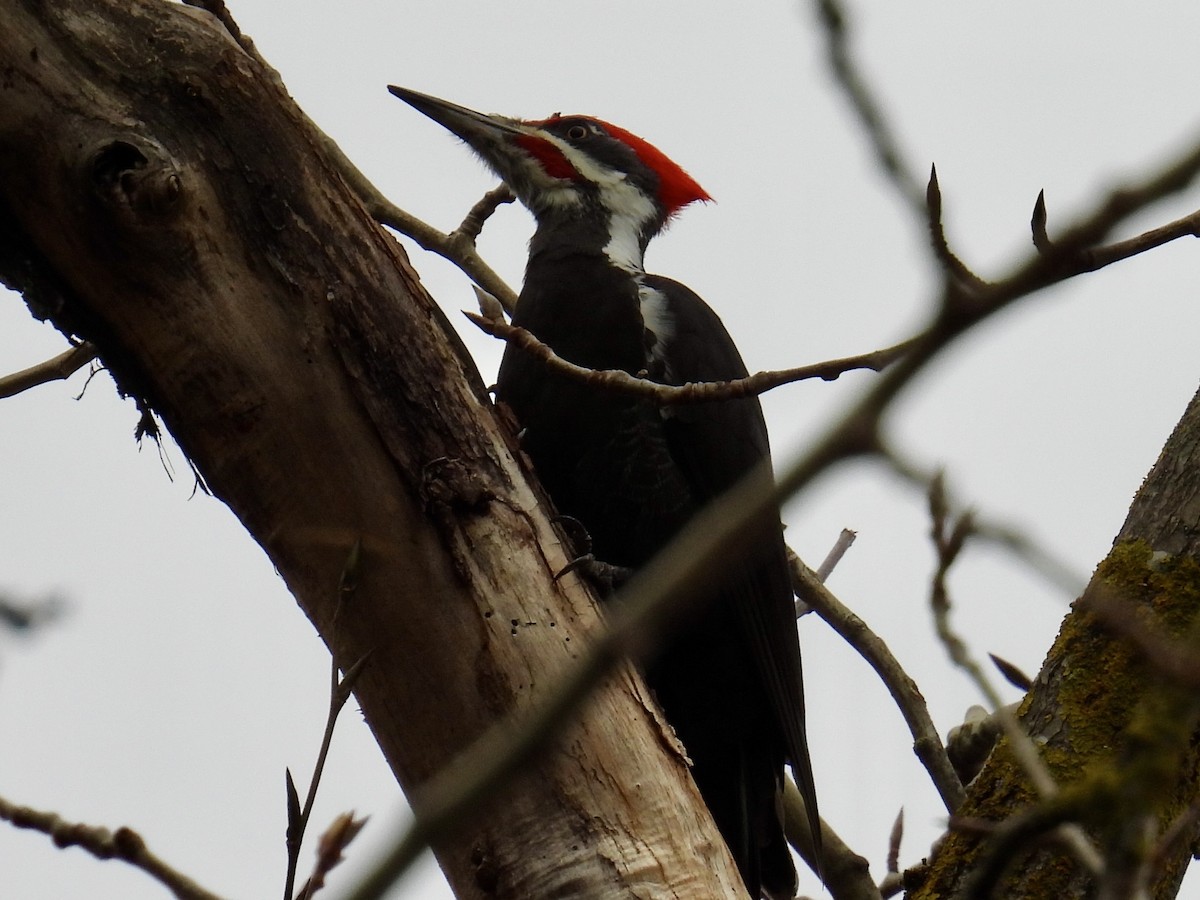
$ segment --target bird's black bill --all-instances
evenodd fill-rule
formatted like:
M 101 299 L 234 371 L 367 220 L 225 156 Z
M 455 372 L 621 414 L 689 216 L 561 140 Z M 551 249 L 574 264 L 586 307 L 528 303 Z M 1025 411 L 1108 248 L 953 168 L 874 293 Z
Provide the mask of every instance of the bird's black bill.
M 515 134 L 523 133 L 512 120 L 502 116 L 485 114 L 420 92 L 389 84 L 388 91 L 425 115 L 470 143 L 482 135 Z

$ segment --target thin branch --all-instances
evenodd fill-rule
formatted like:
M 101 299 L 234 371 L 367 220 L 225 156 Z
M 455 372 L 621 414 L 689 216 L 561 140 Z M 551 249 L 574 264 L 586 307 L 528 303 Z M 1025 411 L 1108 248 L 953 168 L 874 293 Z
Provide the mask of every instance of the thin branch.
M 56 380 L 64 380 L 97 357 L 97 352 L 93 345 L 85 342 L 73 347 L 53 358 L 18 372 L 0 378 L 0 399 L 10 397 L 36 386 Z
M 842 604 L 795 554 L 789 553 L 794 591 L 841 637 L 861 655 L 881 679 L 905 720 L 914 739 L 914 751 L 929 774 L 948 812 L 952 814 L 960 807 L 965 797 L 963 786 L 956 775 L 917 684 L 903 669 L 883 640 L 870 629 L 863 620 Z
M 849 529 L 842 529 L 835 544 L 815 571 L 816 576 L 822 583 L 826 582 L 834 570 L 856 539 L 857 533 Z
M 931 535 L 937 556 L 937 566 L 932 579 L 930 598 L 937 634 L 952 662 L 966 673 L 996 714 L 1018 761 L 1041 797 L 1047 799 L 1057 794 L 1058 788 L 1037 752 L 1031 740 L 1011 713 L 1005 714 L 1006 706 L 979 663 L 972 657 L 965 642 L 950 625 L 951 606 L 947 584 L 948 575 L 972 531 L 970 512 L 957 516 L 950 515 L 941 477 L 934 479 L 929 491 L 929 503 L 932 522 Z
M 1094 247 L 1120 223 L 1126 220 L 1138 211 L 1166 197 L 1180 192 L 1190 186 L 1200 171 L 1200 141 L 1189 150 L 1157 171 L 1142 182 L 1112 189 L 1095 211 L 1082 219 L 1052 244 L 1055 253 L 1069 258 L 1097 254 L 1106 260 L 1103 265 L 1131 257 L 1166 241 L 1159 241 L 1148 246 L 1139 246 L 1136 239 L 1115 244 L 1107 250 L 1088 249 Z M 1099 266 L 1085 267 L 1067 266 L 1071 275 L 1094 270 Z M 1161 229 L 1153 229 L 1145 235 L 1152 235 L 1157 231 L 1169 229 L 1191 217 L 1186 217 Z M 1167 238 L 1171 240 L 1192 233 L 1185 231 Z
M 1080 251 L 1076 268 L 1078 273 L 1093 272 L 1114 263 L 1148 251 L 1183 237 L 1200 237 L 1200 209 L 1163 226 L 1147 231 L 1137 236 L 1104 247 Z
M 1039 191 L 1031 219 L 1031 227 L 1033 244 L 1039 252 L 1044 254 L 1053 252 L 1053 246 L 1047 232 L 1047 210 L 1044 191 Z
M 14 804 L 0 796 L 0 818 L 8 821 L 16 827 L 38 831 L 51 837 L 56 845 L 63 848 L 77 845 L 100 860 L 119 859 L 146 872 L 166 887 L 180 900 L 221 900 L 218 896 L 208 891 L 186 876 L 174 869 L 150 851 L 144 840 L 138 833 L 127 827 L 118 828 L 115 832 L 101 826 L 92 826 L 66 821 L 56 814 Z
M 945 232 L 943 218 L 943 203 L 935 165 L 931 167 L 930 175 L 926 190 L 927 225 L 929 230 L 930 244 L 936 259 L 946 275 L 957 285 L 970 291 L 976 290 L 986 287 L 986 283 L 958 258 L 950 248 Z
M 1064 235 L 1051 254 L 1032 254 L 1005 278 L 981 285 L 977 292 L 964 297 L 962 285 L 949 278 L 944 287 L 942 301 L 926 329 L 917 335 L 907 353 L 886 370 L 871 389 L 813 445 L 811 451 L 781 478 L 785 490 L 806 482 L 846 455 L 872 450 L 876 446 L 881 415 L 898 393 L 906 387 L 910 380 L 959 335 L 1011 304 L 1087 269 L 1076 260 L 1079 250 L 1095 245 L 1110 231 L 1142 209 L 1190 185 L 1200 171 L 1200 142 L 1148 179 L 1111 192 L 1092 212 L 1080 218 Z
M 696 382 L 678 386 L 664 384 L 637 377 L 621 370 L 594 370 L 566 361 L 527 330 L 500 320 L 463 310 L 465 316 L 485 332 L 520 348 L 545 364 L 550 371 L 577 379 L 596 387 L 615 390 L 652 400 L 660 405 L 669 405 L 743 398 L 764 393 L 782 385 L 815 378 L 831 381 L 848 371 L 862 369 L 881 371 L 903 355 L 912 344 L 911 340 L 889 347 L 854 356 L 831 360 L 785 370 L 763 371 L 743 378 L 720 382 Z
M 340 677 L 337 657 L 331 658 L 330 695 L 326 721 L 318 754 L 303 807 L 298 803 L 298 795 L 290 771 L 286 772 L 288 824 L 286 832 L 287 866 L 285 881 L 284 900 L 292 900 L 301 847 L 314 804 L 338 718 L 369 659 L 369 653 L 346 670 L 344 676 Z M 361 559 L 361 542 L 357 540 L 352 546 L 340 575 L 334 617 L 335 628 L 343 605 L 352 598 L 358 583 L 358 569 Z M 357 829 L 347 838 L 346 843 L 357 833 Z M 307 898 L 303 890 L 299 897 Z
M 324 887 L 328 874 L 344 860 L 345 849 L 357 836 L 368 821 L 366 817 L 360 819 L 355 817 L 353 812 L 338 815 L 322 835 L 318 843 L 317 858 L 313 871 L 297 895 L 297 900 L 310 900 L 317 891 Z
M 314 124 L 312 128 L 344 180 L 360 199 L 370 216 L 379 222 L 409 237 L 424 249 L 436 253 L 459 267 L 473 282 L 498 299 L 503 307 L 511 314 L 516 305 L 517 295 L 497 273 L 486 264 L 475 248 L 474 237 L 460 227 L 450 234 L 443 233 L 393 204 L 349 159 L 337 144 Z
M 497 187 L 489 191 L 473 206 L 457 229 L 450 234 L 451 239 L 460 236 L 474 244 L 477 240 L 487 219 L 502 205 L 514 202 L 516 198 L 508 186 L 502 183 Z
M 870 876 L 868 860 L 852 850 L 826 822 L 821 820 L 821 873 L 824 886 L 831 896 L 843 900 L 881 900 L 879 892 Z M 784 778 L 783 805 L 785 836 L 792 847 L 796 848 L 815 871 L 811 834 L 803 798 L 792 779 Z
M 972 519 L 974 528 L 971 539 L 989 542 L 1010 553 L 1069 598 L 1077 598 L 1088 582 L 1067 563 L 1052 553 L 1018 526 L 987 518 L 973 510 Z M 893 445 L 882 442 L 878 456 L 893 472 L 927 496 L 939 472 L 929 467 L 922 466 L 900 454 Z M 962 503 L 955 502 L 943 484 L 941 488 L 946 503 L 961 513 Z
M 922 215 L 924 205 L 919 181 L 910 166 L 905 162 L 897 140 L 870 88 L 858 69 L 850 49 L 849 29 L 845 11 L 838 0 L 817 0 L 818 16 L 823 27 L 830 68 L 837 84 L 841 88 L 862 126 L 881 168 L 888 177 L 902 198 L 918 216 Z
M 897 894 L 903 889 L 903 876 L 899 868 L 899 858 L 904 829 L 904 809 L 900 808 L 889 835 L 885 875 L 878 888 L 881 898 L 888 898 Z
M 951 606 L 946 581 L 950 570 L 972 532 L 970 512 L 955 517 L 950 514 L 940 478 L 936 478 L 930 487 L 929 500 L 932 523 L 931 534 L 937 555 L 937 567 L 932 580 L 930 601 L 938 635 L 953 663 L 967 674 L 987 700 L 999 721 L 1015 759 L 1048 809 L 1060 795 L 1059 789 L 1041 758 L 1035 745 L 1010 708 L 1005 706 L 983 669 L 972 657 L 965 642 L 950 626 L 949 615 Z M 1090 873 L 1099 874 L 1105 866 L 1098 852 L 1082 829 L 1076 824 L 1056 821 L 1053 826 L 1078 862 Z

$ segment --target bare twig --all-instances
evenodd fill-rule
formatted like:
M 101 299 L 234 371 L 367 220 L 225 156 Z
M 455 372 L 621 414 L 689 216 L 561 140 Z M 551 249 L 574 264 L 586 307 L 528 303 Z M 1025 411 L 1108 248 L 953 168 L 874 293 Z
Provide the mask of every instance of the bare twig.
M 1044 191 L 1040 191 L 1036 200 L 1031 220 L 1032 241 L 1035 247 L 1040 253 L 1049 253 L 1053 251 L 1053 246 L 1048 236 L 1047 229 L 1047 211 Z
M 325 886 L 325 881 L 330 871 L 343 861 L 345 849 L 354 839 L 366 824 L 367 818 L 358 819 L 351 812 L 338 815 L 322 835 L 318 843 L 317 860 L 313 871 L 297 895 L 297 900 L 310 900 L 319 889 Z
M 988 653 L 988 657 L 995 667 L 1008 682 L 1022 692 L 1028 692 L 1033 686 L 1033 679 L 1015 664 L 993 653 Z
M 825 558 L 815 571 L 815 576 L 820 582 L 824 583 L 853 543 L 857 536 L 853 530 L 843 529 L 834 545 L 827 554 Z M 812 608 L 797 596 L 794 601 L 795 615 L 797 620 L 811 612 Z M 787 549 L 789 563 L 800 558 L 790 546 Z
M 817 0 L 818 15 L 823 27 L 831 71 L 861 123 L 881 167 L 901 196 L 917 216 L 922 216 L 924 204 L 919 180 L 905 161 L 897 140 L 871 90 L 860 73 L 851 53 L 846 13 L 838 0 Z
M 82 343 L 67 350 L 51 359 L 10 375 L 0 377 L 0 398 L 10 397 L 36 386 L 55 380 L 64 380 L 79 369 L 96 359 L 97 351 L 91 343 Z
M 1072 600 L 1080 595 L 1088 582 L 1065 562 L 1046 549 L 1041 542 L 1034 539 L 1017 526 L 986 518 L 974 511 L 972 518 L 974 529 L 971 539 L 989 542 L 1012 554 Z M 934 479 L 938 477 L 938 471 L 906 459 L 889 443 L 880 447 L 878 456 L 898 475 L 927 496 Z M 941 488 L 946 502 L 952 509 L 961 510 L 962 505 L 952 499 L 944 483 Z
M 1159 871 L 1175 844 L 1179 841 L 1188 839 L 1200 817 L 1200 802 L 1193 802 L 1180 813 L 1168 826 L 1159 837 L 1152 850 L 1146 857 L 1151 870 Z
M 1131 257 L 1175 238 L 1194 234 L 1193 225 L 1187 224 L 1196 214 L 1187 216 L 1159 229 L 1153 229 L 1138 238 L 1119 242 L 1106 249 L 1093 249 L 1115 226 L 1131 217 L 1133 213 L 1186 188 L 1194 181 L 1200 168 L 1200 141 L 1173 161 L 1153 171 L 1152 175 L 1142 182 L 1112 189 L 1094 212 L 1086 216 L 1052 243 L 1055 254 L 1063 256 L 1076 264 L 1067 266 L 1068 273 L 1065 277 L 1102 267 L 1094 264 L 1097 258 L 1103 260 L 1102 265 Z
M 514 195 L 507 185 L 502 184 L 488 192 L 473 206 L 457 229 L 450 234 L 451 240 L 460 235 L 474 244 L 477 240 L 487 219 L 497 210 L 500 205 L 511 203 L 516 199 Z
M 884 683 L 905 720 L 914 739 L 914 750 L 929 774 L 948 812 L 955 813 L 965 797 L 963 787 L 954 771 L 920 690 L 913 679 L 905 672 L 881 638 L 871 631 L 864 621 L 843 605 L 795 555 L 791 553 L 790 558 L 793 586 L 798 596 L 864 658 Z
M 1130 239 L 1114 243 L 1107 246 L 1085 251 L 1080 254 L 1079 272 L 1092 272 L 1111 264 L 1148 251 L 1183 237 L 1193 237 L 1200 236 L 1200 210 L 1158 228 L 1152 229 Z
M 947 584 L 948 574 L 972 532 L 970 512 L 954 517 L 949 512 L 942 479 L 938 477 L 930 484 L 929 501 L 932 522 L 931 535 L 937 556 L 937 566 L 932 579 L 930 598 L 937 633 L 952 662 L 966 673 L 996 713 L 1017 758 L 1039 795 L 1045 798 L 1054 797 L 1058 789 L 1032 743 L 1013 715 L 1004 713 L 1005 704 L 981 666 L 972 657 L 965 642 L 950 625 L 951 606 Z
M 344 676 L 339 677 L 339 666 L 336 657 L 331 662 L 330 699 L 322 740 L 304 804 L 302 808 L 290 771 L 286 771 L 288 825 L 286 833 L 287 867 L 285 881 L 284 900 L 292 900 L 301 846 L 314 803 L 338 718 L 369 658 L 369 653 L 345 671 Z M 358 568 L 361 558 L 361 542 L 356 540 L 349 553 L 339 579 L 337 604 L 334 615 L 335 628 L 344 603 L 351 599 L 358 583 Z M 346 844 L 357 832 L 356 828 L 346 840 Z M 305 897 L 303 890 L 300 896 Z
M 946 275 L 957 285 L 968 290 L 984 288 L 987 284 L 959 259 L 950 248 L 944 229 L 942 197 L 936 171 L 936 166 L 932 166 L 926 192 L 927 220 L 930 237 L 930 245 L 936 258 Z
M 852 850 L 826 822 L 821 820 L 821 873 L 823 882 L 830 895 L 841 900 L 880 900 L 879 892 L 870 876 L 868 860 Z M 785 777 L 783 797 L 785 835 L 790 845 L 798 850 L 811 867 L 814 861 L 811 835 L 803 799 L 792 779 Z
M 734 399 L 761 394 L 782 385 L 815 378 L 831 381 L 850 370 L 867 369 L 878 372 L 901 357 L 911 345 L 912 341 L 854 356 L 831 360 L 785 370 L 763 371 L 743 378 L 720 382 L 698 382 L 679 386 L 663 384 L 637 377 L 621 370 L 596 370 L 576 365 L 562 358 L 525 328 L 464 310 L 464 315 L 485 332 L 518 347 L 545 363 L 549 370 L 583 381 L 593 386 L 620 391 L 649 399 L 663 405 L 668 405 Z
M 818 580 L 824 583 L 854 542 L 857 536 L 856 532 L 849 529 L 842 529 L 835 544 L 815 571 Z
M 1036 747 L 1011 710 L 1006 707 L 981 666 L 972 657 L 965 642 L 950 626 L 949 615 L 951 606 L 946 582 L 948 573 L 972 532 L 971 518 L 969 512 L 953 518 L 949 513 L 941 478 L 935 478 L 930 488 L 929 501 L 932 523 L 931 534 L 937 555 L 937 566 L 931 585 L 931 602 L 937 633 L 952 661 L 968 675 L 987 700 L 1000 723 L 1014 757 L 1043 801 L 1053 801 L 1059 794 L 1059 789 L 1041 758 Z M 1095 875 L 1103 870 L 1103 861 L 1085 833 L 1077 824 L 1054 822 L 1060 836 L 1080 864 Z
M 899 858 L 904 829 L 904 809 L 900 808 L 889 835 L 888 848 L 886 860 L 885 876 L 879 884 L 879 893 L 882 899 L 897 895 L 903 888 L 903 876 L 899 868 Z
M 146 872 L 170 890 L 179 900 L 221 900 L 218 896 L 208 891 L 186 876 L 174 869 L 150 851 L 142 837 L 130 828 L 122 827 L 113 832 L 104 827 L 68 822 L 55 813 L 36 810 L 29 807 L 17 805 L 0 796 L 0 818 L 8 821 L 16 827 L 38 831 L 50 836 L 58 847 L 79 846 L 100 860 L 119 859 Z
M 411 238 L 425 250 L 436 253 L 456 265 L 478 285 L 497 299 L 510 314 L 516 305 L 517 295 L 497 273 L 486 264 L 475 248 L 474 236 L 460 228 L 448 234 L 441 232 L 390 202 L 379 190 L 349 159 L 335 142 L 313 125 L 314 130 L 332 161 L 348 185 L 358 196 L 369 214 L 377 221 Z

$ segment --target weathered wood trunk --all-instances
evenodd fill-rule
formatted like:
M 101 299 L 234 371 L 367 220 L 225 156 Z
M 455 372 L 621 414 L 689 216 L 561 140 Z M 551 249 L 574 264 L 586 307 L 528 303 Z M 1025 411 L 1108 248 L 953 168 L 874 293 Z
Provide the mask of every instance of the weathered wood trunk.
M 343 668 L 370 654 L 356 697 L 402 787 L 413 791 L 499 718 L 531 708 L 584 648 L 597 622 L 594 604 L 574 579 L 552 582 L 565 557 L 471 363 L 392 238 L 369 219 L 282 88 L 206 12 L 156 0 L 0 1 L 0 275 L 64 330 L 93 340 L 121 385 L 157 411 L 210 490 L 229 505 L 274 563 Z M 459 897 L 730 897 L 741 891 L 736 872 L 670 741 L 664 740 L 637 678 L 626 668 L 608 681 L 552 753 L 435 849 Z M 338 578 L 356 540 L 364 547 L 357 591 L 340 604 Z

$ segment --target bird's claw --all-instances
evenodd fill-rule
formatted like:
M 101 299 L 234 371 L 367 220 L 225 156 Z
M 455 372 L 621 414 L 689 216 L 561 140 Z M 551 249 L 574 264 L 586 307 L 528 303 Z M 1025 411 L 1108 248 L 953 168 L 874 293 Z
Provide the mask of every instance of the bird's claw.
M 573 516 L 559 514 L 553 517 L 552 522 L 561 528 L 574 550 L 581 556 L 590 554 L 592 550 L 592 540 L 590 534 L 582 523 Z M 566 573 L 566 568 L 560 575 Z
M 614 592 L 632 577 L 633 570 L 627 567 L 618 566 L 596 559 L 590 552 L 572 560 L 554 576 L 556 582 L 572 571 L 585 577 L 599 588 L 605 596 Z

